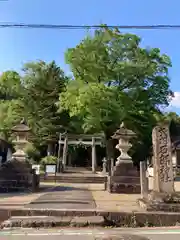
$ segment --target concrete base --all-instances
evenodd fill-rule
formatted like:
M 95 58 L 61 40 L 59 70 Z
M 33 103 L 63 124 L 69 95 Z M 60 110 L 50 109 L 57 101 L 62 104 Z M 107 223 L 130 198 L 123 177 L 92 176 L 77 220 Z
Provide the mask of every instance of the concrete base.
M 38 189 L 39 182 L 39 178 L 38 177 L 35 173 L 33 175 L 32 166 L 28 162 L 24 161 L 20 161 L 16 159 L 13 159 L 13 160 L 3 163 L 0 168 L 0 192 L 11 192 L 19 190 L 19 191 L 23 191 L 28 189 L 30 191 L 36 191 L 36 189 Z
M 136 193 L 136 194 L 141 192 L 140 181 L 140 177 L 138 172 L 136 168 L 134 167 L 132 162 L 121 162 L 119 165 L 114 168 L 113 176 L 109 176 L 108 179 L 107 184 L 107 188 L 110 193 L 127 193 L 131 194 L 132 193 Z
M 117 193 L 134 194 L 139 194 L 141 191 L 140 184 L 136 183 L 130 183 L 126 182 L 124 183 L 117 180 L 116 182 L 113 177 L 108 177 L 107 188 L 107 190 L 111 193 Z
M 3 163 L 0 168 L 0 180 L 2 190 L 5 187 L 9 192 L 9 189 L 23 189 L 23 188 L 27 189 L 31 186 L 32 178 L 31 169 L 31 165 L 28 163 L 24 161 L 19 161 L 15 159 L 12 160 L 4 163 Z
M 180 204 L 166 203 L 158 203 L 160 202 L 154 203 L 156 202 L 152 203 L 150 202 L 145 199 L 139 199 L 138 202 L 139 206 L 144 210 L 151 212 L 152 211 L 156 211 L 173 212 L 180 212 Z
M 124 159 L 124 161 L 120 161 L 116 167 L 115 165 L 113 172 L 113 176 L 130 176 L 139 177 L 139 174 L 136 168 L 136 166 L 135 168 L 132 161 L 127 161 L 127 163 Z
M 140 207 L 147 211 L 157 211 L 174 212 L 180 212 L 180 195 L 176 193 L 175 193 L 171 195 L 161 193 L 157 193 L 152 191 L 148 196 L 148 198 L 143 198 L 138 200 L 138 202 Z

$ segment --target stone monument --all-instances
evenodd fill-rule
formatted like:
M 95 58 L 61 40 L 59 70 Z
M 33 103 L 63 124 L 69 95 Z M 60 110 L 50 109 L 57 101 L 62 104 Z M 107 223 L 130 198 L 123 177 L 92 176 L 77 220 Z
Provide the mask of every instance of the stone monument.
M 153 151 L 153 167 L 154 173 L 153 186 L 153 190 L 149 194 L 147 198 L 143 198 L 139 200 L 140 206 L 150 211 L 152 210 L 175 211 L 180 211 L 180 199 L 179 195 L 175 193 L 174 188 L 174 178 L 172 160 L 171 146 L 171 142 L 169 130 L 169 123 L 164 123 L 154 128 L 152 133 Z
M 132 159 L 131 158 L 128 154 L 129 149 L 131 148 L 132 144 L 129 142 L 131 138 L 135 137 L 136 134 L 132 131 L 126 128 L 124 124 L 123 122 L 120 127 L 115 133 L 112 137 L 113 139 L 117 139 L 119 143 L 115 147 L 120 151 L 120 155 L 117 159 L 115 166 L 112 172 L 112 176 L 108 176 L 108 190 L 112 193 L 140 193 L 140 178 L 139 174 L 137 170 L 133 165 Z
M 161 126 L 156 126 L 153 130 L 152 134 L 153 150 L 153 158 L 154 162 L 153 165 L 154 169 L 153 190 L 154 193 L 163 193 L 172 194 L 174 191 L 174 178 L 172 160 L 171 145 L 171 141 L 169 131 L 169 124 L 165 124 Z

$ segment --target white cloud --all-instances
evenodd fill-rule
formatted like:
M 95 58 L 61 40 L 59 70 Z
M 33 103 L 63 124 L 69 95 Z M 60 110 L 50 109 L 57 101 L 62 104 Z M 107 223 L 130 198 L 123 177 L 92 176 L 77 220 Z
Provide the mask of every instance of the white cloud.
M 170 104 L 170 106 L 178 108 L 180 108 L 180 92 L 174 92 L 174 96 Z

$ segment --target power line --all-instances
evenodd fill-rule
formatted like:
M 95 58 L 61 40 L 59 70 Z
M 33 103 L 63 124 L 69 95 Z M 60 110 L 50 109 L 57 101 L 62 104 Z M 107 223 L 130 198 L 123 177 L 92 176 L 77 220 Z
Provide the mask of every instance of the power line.
M 115 28 L 122 29 L 131 29 L 150 30 L 171 30 L 180 29 L 180 25 L 106 25 L 108 26 L 100 25 L 66 25 L 48 24 L 33 24 L 15 23 L 0 23 L 0 28 L 15 28 L 34 29 L 61 29 L 68 30 L 72 29 L 76 30 L 87 29 L 97 29 L 107 27 L 113 29 L 117 29 Z

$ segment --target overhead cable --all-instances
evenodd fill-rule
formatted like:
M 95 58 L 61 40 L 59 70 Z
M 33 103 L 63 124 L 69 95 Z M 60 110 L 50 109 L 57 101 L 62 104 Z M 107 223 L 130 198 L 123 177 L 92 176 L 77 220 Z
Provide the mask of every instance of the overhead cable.
M 150 30 L 173 30 L 180 29 L 180 25 L 70 25 L 52 24 L 34 24 L 16 23 L 6 23 L 0 22 L 0 28 L 15 28 L 34 29 L 58 29 L 71 30 L 92 29 L 96 29 L 103 28 L 107 27 L 113 29 L 131 29 Z

